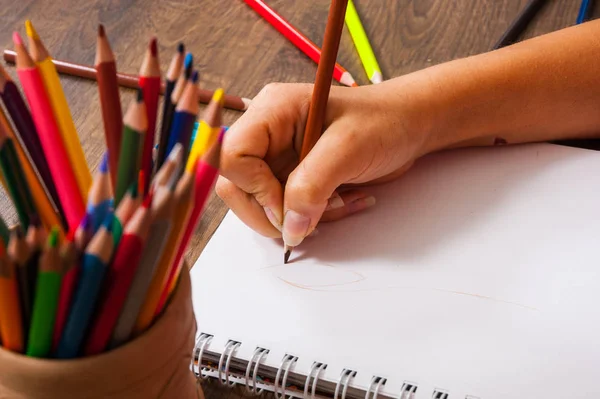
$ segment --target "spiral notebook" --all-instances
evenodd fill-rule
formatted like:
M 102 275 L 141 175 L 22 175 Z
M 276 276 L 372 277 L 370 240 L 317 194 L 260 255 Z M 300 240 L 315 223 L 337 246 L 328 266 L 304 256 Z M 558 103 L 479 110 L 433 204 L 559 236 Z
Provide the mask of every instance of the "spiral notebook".
M 291 264 L 282 264 L 282 242 L 258 236 L 232 214 L 228 213 L 191 271 L 194 307 L 199 331 L 192 367 L 197 374 L 231 384 L 246 384 L 248 390 L 266 390 L 294 397 L 484 399 L 517 398 L 588 398 L 600 395 L 597 377 L 600 363 L 600 152 L 547 144 L 447 151 L 420 160 L 405 176 L 392 183 L 369 188 L 378 200 L 376 207 L 339 222 L 319 225 L 319 234 L 306 240 L 292 255 Z

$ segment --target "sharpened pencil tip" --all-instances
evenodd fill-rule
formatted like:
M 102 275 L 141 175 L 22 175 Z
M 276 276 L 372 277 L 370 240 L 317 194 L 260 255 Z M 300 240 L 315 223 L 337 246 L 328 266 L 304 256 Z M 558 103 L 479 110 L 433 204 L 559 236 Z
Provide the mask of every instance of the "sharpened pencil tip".
M 195 70 L 192 75 L 191 79 L 194 84 L 198 82 L 199 76 L 199 72 L 196 70 Z
M 152 56 L 156 56 L 158 52 L 157 44 L 157 40 L 156 37 L 153 37 L 150 42 L 150 49 Z
M 26 32 L 27 36 L 34 40 L 38 40 L 40 39 L 38 34 L 33 26 L 33 25 L 30 20 L 26 20 L 25 22 Z
M 23 41 L 19 33 L 15 31 L 13 34 L 12 38 L 15 45 L 23 45 Z
M 109 155 L 107 150 L 104 154 L 99 167 L 99 171 L 104 174 L 108 172 L 108 159 Z
M 56 248 L 58 246 L 59 232 L 59 227 L 57 226 L 53 226 L 48 238 L 48 247 L 52 248 Z
M 180 42 L 177 47 L 177 49 L 178 53 L 183 54 L 185 50 L 185 46 L 183 42 Z
M 142 206 L 147 209 L 151 206 L 154 194 L 154 192 L 155 191 L 151 190 L 146 197 L 143 202 Z
M 137 92 L 136 102 L 141 103 L 143 100 L 143 91 L 140 87 Z
M 103 25 L 104 24 L 99 24 L 98 27 L 98 36 L 100 37 L 104 37 L 105 35 L 105 29 Z
M 284 264 L 287 264 L 291 255 L 291 249 L 287 248 L 284 254 Z

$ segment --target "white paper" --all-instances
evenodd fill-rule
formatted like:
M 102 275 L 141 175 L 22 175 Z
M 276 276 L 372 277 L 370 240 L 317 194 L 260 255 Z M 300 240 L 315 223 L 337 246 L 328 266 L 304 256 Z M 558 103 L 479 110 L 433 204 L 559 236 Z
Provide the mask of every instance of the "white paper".
M 193 297 L 199 332 L 214 334 L 222 342 L 232 338 L 243 343 L 239 355 L 248 358 L 257 345 L 272 350 L 267 362 L 277 368 L 285 352 L 300 356 L 295 370 L 307 374 L 313 361 L 328 363 L 324 378 L 336 382 L 344 367 L 359 371 L 352 385 L 366 389 L 374 375 L 388 378 L 384 393 L 397 396 L 404 380 L 418 383 L 416 398 L 430 398 L 434 389 L 445 389 L 453 399 L 471 395 L 484 399 L 509 398 L 598 398 L 600 385 L 597 380 L 600 363 L 600 153 L 547 144 L 520 146 L 462 150 L 432 155 L 418 162 L 405 176 L 390 184 L 367 188 L 377 197 L 377 205 L 368 211 L 334 223 L 320 225 L 318 235 L 305 241 L 292 255 L 292 263 L 284 266 L 282 242 L 260 237 L 229 212 L 192 270 Z

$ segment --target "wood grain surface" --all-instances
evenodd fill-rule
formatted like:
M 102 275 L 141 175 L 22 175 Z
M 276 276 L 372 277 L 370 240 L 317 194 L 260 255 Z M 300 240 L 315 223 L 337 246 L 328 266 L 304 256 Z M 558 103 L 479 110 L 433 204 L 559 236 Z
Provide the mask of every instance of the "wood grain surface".
M 252 98 L 268 82 L 313 82 L 317 66 L 299 51 L 240 0 L 21 0 L 15 1 L 3 0 L 0 9 L 0 48 L 12 48 L 11 36 L 13 29 L 24 33 L 24 19 L 31 19 L 54 58 L 92 65 L 94 60 L 97 23 L 103 22 L 117 58 L 118 69 L 123 72 L 137 73 L 148 41 L 153 34 L 159 38 L 160 62 L 164 72 L 177 43 L 182 40 L 195 57 L 195 65 L 200 69 L 202 86 L 211 90 L 221 86 L 229 93 Z M 488 51 L 528 0 L 354 0 L 384 75 L 387 79 L 451 60 Z M 96 83 L 69 77 L 61 77 L 62 82 L 89 165 L 95 169 L 105 148 Z M 316 43 L 321 44 L 329 5 L 329 0 L 267 0 L 269 4 Z M 528 38 L 570 26 L 575 23 L 580 0 L 550 0 L 523 35 Z M 193 264 L 225 214 L 226 208 L 220 200 L 212 196 L 186 258 Z M 359 84 L 367 84 L 368 80 L 346 28 L 342 38 L 338 60 L 354 77 Z M 217 383 L 209 383 L 205 388 L 207 398 L 240 398 L 244 391 L 223 388 Z M 9 224 L 17 221 L 16 216 L 4 192 L 0 190 L 0 212 Z M 226 111 L 225 124 L 232 124 L 241 114 L 237 112 Z M 121 93 L 124 107 L 132 99 L 133 91 L 123 89 Z M 9 73 L 16 79 L 14 67 L 8 67 Z

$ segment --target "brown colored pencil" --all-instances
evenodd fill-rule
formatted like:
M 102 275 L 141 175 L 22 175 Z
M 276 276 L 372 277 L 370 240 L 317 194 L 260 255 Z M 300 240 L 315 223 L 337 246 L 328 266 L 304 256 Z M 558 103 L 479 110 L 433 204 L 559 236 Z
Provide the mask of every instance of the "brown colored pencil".
M 19 295 L 20 306 L 21 310 L 23 330 L 25 335 L 29 331 L 29 327 L 31 319 L 31 315 L 33 304 L 33 293 L 31 290 L 28 266 L 28 260 L 30 256 L 30 250 L 24 238 L 23 231 L 20 226 L 16 226 L 12 231 L 9 243 L 7 248 L 7 252 L 15 272 Z
M 324 121 L 330 89 L 340 41 L 344 24 L 345 14 L 348 0 L 332 0 L 330 7 L 324 38 L 321 57 L 318 67 L 307 119 L 300 156 L 300 161 L 302 161 L 315 145 L 322 133 Z M 292 248 L 286 245 L 284 253 L 284 263 L 287 263 L 291 254 Z
M 67 75 L 93 80 L 97 80 L 96 70 L 92 67 L 74 63 L 52 59 L 52 61 L 55 65 L 58 72 Z M 230 95 L 226 95 L 224 106 L 227 108 L 240 111 L 245 111 L 251 103 L 251 99 Z M 139 77 L 131 74 L 117 73 L 117 79 L 120 86 L 136 89 L 139 88 Z M 198 88 L 200 103 L 208 104 L 214 92 L 209 90 Z M 11 50 L 4 50 L 4 58 L 6 62 L 14 64 L 16 56 L 15 52 Z M 164 94 L 165 89 L 165 85 L 161 83 L 161 94 Z
M 99 25 L 98 29 L 97 46 L 95 65 L 97 76 L 99 94 L 102 112 L 106 143 L 109 153 L 109 166 L 112 186 L 116 188 L 116 177 L 118 166 L 118 157 L 120 153 L 121 138 L 123 126 L 123 120 L 119 91 L 115 58 L 106 35 L 103 25 Z

